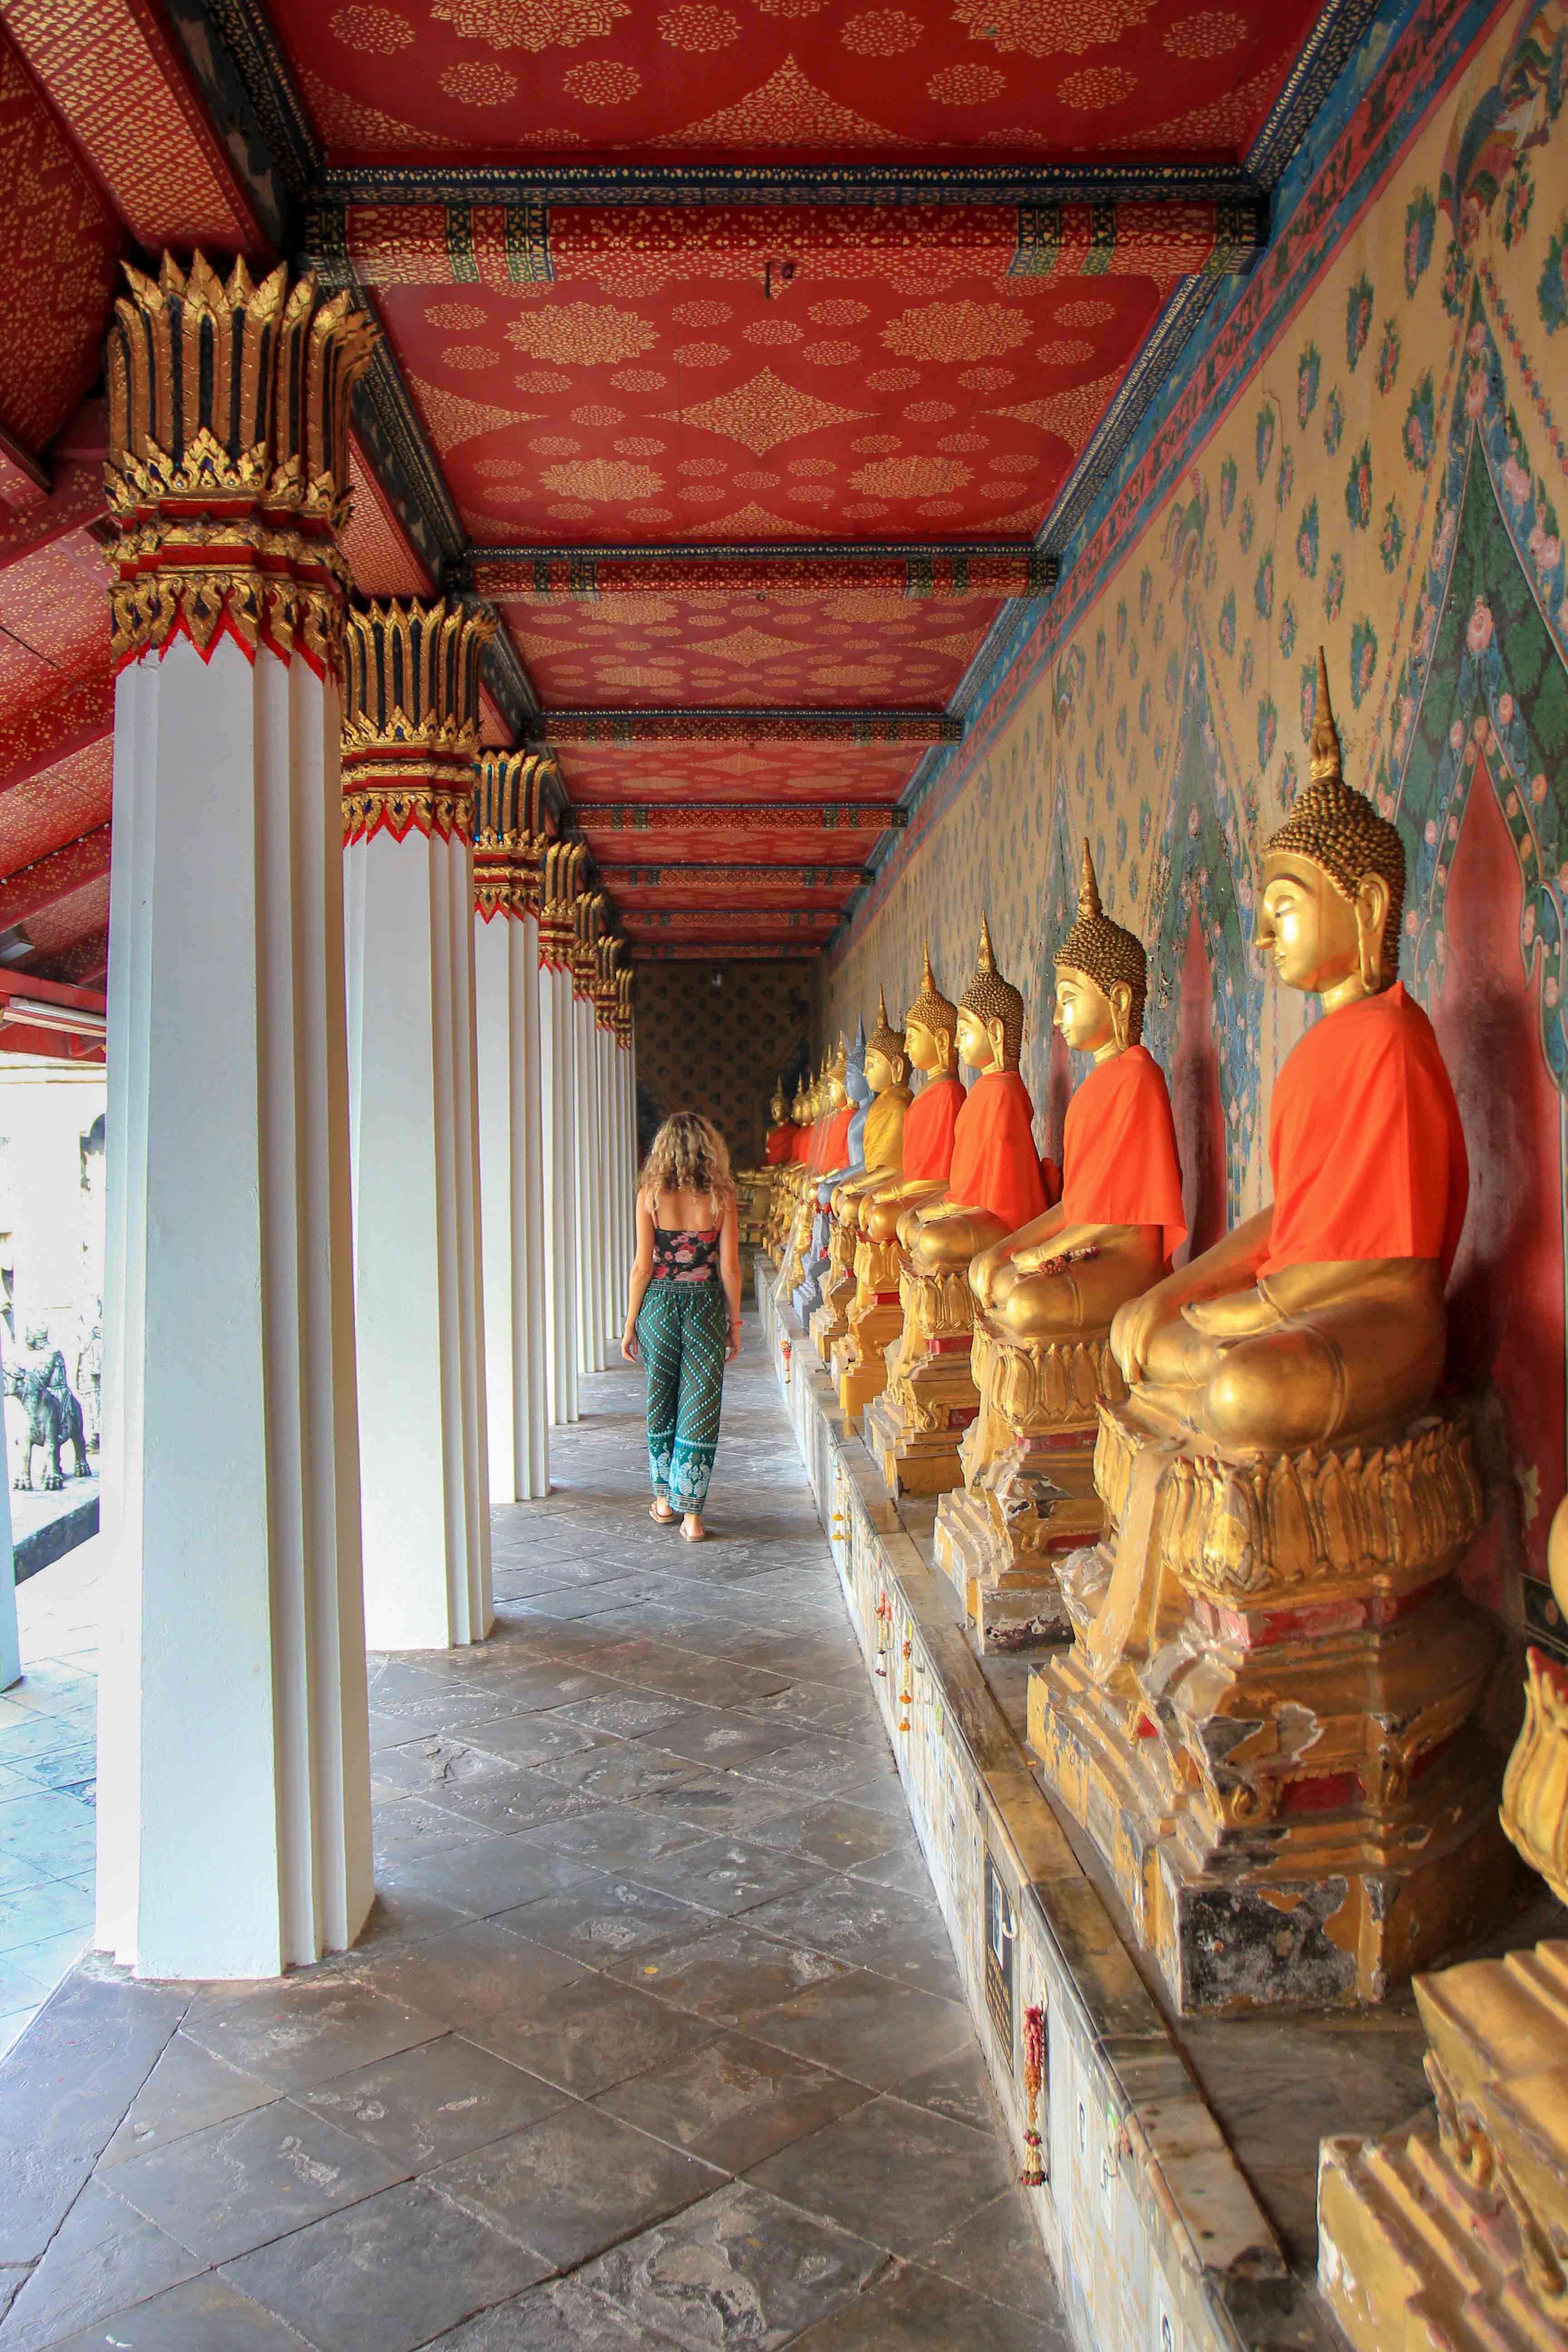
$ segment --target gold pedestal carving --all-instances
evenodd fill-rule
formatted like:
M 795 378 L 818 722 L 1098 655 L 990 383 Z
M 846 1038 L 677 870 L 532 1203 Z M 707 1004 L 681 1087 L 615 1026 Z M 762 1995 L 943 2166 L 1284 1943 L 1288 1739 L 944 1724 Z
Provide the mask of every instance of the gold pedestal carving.
M 847 1334 L 849 1312 L 857 1294 L 855 1255 L 859 1235 L 858 1194 L 840 1204 L 840 1187 L 834 1193 L 827 1272 L 822 1283 L 822 1304 L 812 1313 L 808 1329 L 818 1357 L 825 1365 L 830 1363 L 834 1343 Z
M 1071 1630 L 1056 1570 L 1063 1558 L 1099 1538 L 1104 1516 L 1093 1477 L 1100 1400 L 1125 1398 L 1126 1390 L 1103 1334 L 1073 1340 L 1027 1342 L 1003 1338 L 980 1320 L 973 1334 L 972 1371 L 983 1405 L 959 1447 L 964 1489 L 944 1495 L 939 1504 L 935 1535 L 936 1559 L 955 1585 L 984 1649 L 1020 1649 L 1063 1639 Z
M 1360 2352 L 1393 2344 L 1440 2347 L 1446 2352 L 1563 2352 L 1568 2346 L 1568 1940 L 1551 1940 L 1498 1960 L 1469 1962 L 1415 1980 L 1436 2115 L 1382 2141 L 1325 2141 L 1319 2180 L 1320 2286 L 1342 2329 Z M 1500 1812 L 1501 1828 L 1561 1902 L 1568 1900 L 1568 1673 L 1533 1647 L 1529 1653 L 1525 1720 L 1506 1771 Z M 1560 1606 L 1568 1582 L 1568 1505 L 1554 1520 L 1549 1549 L 1552 1587 Z
M 1103 1540 L 1063 1563 L 1060 1584 L 1075 1636 L 1072 1651 L 1031 1675 L 1027 1737 L 1048 1780 L 1099 1844 L 1145 1949 L 1184 2011 L 1305 2000 L 1326 2004 L 1374 2000 L 1422 1962 L 1460 1945 L 1498 1911 L 1511 1869 L 1495 1819 L 1495 1763 L 1468 1721 L 1501 1645 L 1494 1622 L 1463 1598 L 1451 1574 L 1479 1526 L 1482 1506 L 1468 1427 L 1434 1412 L 1386 1444 L 1232 1458 L 1148 1433 L 1132 1404 L 1101 1406 L 1094 1475 L 1107 1517 Z
M 887 1351 L 887 1386 L 865 1408 L 863 1433 L 890 1494 L 938 1495 L 963 1483 L 958 1444 L 981 1408 L 972 1368 L 973 1300 L 965 1269 L 918 1276 L 900 1261 L 900 1304 L 901 1336 Z
M 833 1343 L 830 1366 L 843 1410 L 857 1418 L 872 1400 L 882 1392 L 887 1378 L 886 1351 L 899 1338 L 903 1323 L 899 1286 L 900 1264 L 897 1240 L 879 1240 L 863 1232 L 858 1238 L 855 1256 L 856 1286 L 844 1336 Z

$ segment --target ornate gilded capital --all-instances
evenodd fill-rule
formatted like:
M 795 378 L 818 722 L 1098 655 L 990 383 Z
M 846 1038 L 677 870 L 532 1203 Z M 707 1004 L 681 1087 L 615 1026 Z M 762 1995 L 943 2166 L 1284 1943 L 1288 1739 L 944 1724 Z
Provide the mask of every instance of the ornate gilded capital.
M 633 998 L 635 977 L 632 968 L 626 964 L 616 973 L 616 1003 L 614 1023 L 616 1034 L 622 1046 L 630 1049 L 633 1032 Z
M 321 675 L 338 673 L 349 575 L 337 541 L 349 510 L 348 421 L 350 393 L 372 357 L 377 329 L 344 292 L 325 299 L 310 276 L 292 280 L 282 265 L 258 285 L 238 259 L 226 280 L 196 252 L 186 273 L 166 254 L 156 280 L 125 265 L 128 291 L 118 299 L 105 350 L 108 401 L 107 499 L 119 538 L 110 597 L 112 651 L 117 667 L 184 632 L 205 658 L 220 635 L 230 635 L 252 656 L 262 643 L 286 660 L 297 650 Z
M 587 844 L 580 840 L 551 842 L 544 852 L 539 914 L 540 961 L 543 968 L 569 971 L 576 928 L 575 905 L 581 890 L 582 871 L 587 856 Z
M 479 758 L 475 794 L 474 830 L 476 911 L 487 921 L 498 914 L 538 914 L 543 858 L 548 845 L 542 824 L 542 758 L 530 753 L 486 751 Z
M 593 1004 L 597 966 L 597 944 L 605 925 L 608 906 L 607 895 L 601 888 L 581 893 L 574 906 L 574 931 L 568 957 L 574 981 L 574 993 Z
M 345 844 L 385 830 L 400 841 L 413 830 L 426 835 L 471 837 L 479 724 L 479 689 L 481 655 L 495 625 L 491 617 L 446 606 L 391 604 L 350 612 L 346 617 L 342 738 L 342 788 Z

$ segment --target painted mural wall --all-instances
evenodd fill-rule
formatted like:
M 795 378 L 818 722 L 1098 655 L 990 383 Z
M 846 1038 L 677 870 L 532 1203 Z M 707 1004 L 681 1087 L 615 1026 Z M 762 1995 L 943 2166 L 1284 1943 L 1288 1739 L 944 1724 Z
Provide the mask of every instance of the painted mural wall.
M 1197 1244 L 1266 1200 L 1268 1116 L 1273 1077 L 1302 1029 L 1305 1003 L 1263 978 L 1253 950 L 1262 845 L 1305 781 L 1317 646 L 1324 646 L 1348 777 L 1401 824 L 1411 875 L 1401 975 L 1436 1023 L 1460 1100 L 1473 1166 L 1469 1218 L 1449 1300 L 1457 1375 L 1495 1374 L 1492 1530 L 1470 1573 L 1479 1596 L 1561 1639 L 1543 1578 L 1545 1529 L 1564 1487 L 1564 912 L 1568 908 L 1568 610 L 1561 518 L 1568 490 L 1568 2 L 1419 0 L 1384 12 L 1278 205 L 1276 238 L 1255 275 L 1216 310 L 1068 553 L 1054 603 L 995 657 L 961 749 L 933 768 L 910 826 L 832 962 L 826 1016 L 835 1029 L 887 986 L 907 1002 L 928 935 L 940 983 L 955 998 L 973 969 L 980 912 L 988 908 L 1000 961 L 1031 1006 L 1025 1062 L 1041 1140 L 1056 1150 L 1072 1071 L 1048 1028 L 1051 950 L 1069 920 L 1082 837 L 1091 840 L 1108 909 L 1144 938 L 1151 965 L 1147 1039 L 1170 1076 Z
M 762 1160 L 769 1097 L 780 1072 L 799 1072 L 806 1064 L 820 981 L 819 966 L 806 961 L 733 959 L 727 961 L 643 961 L 637 966 L 636 1014 L 639 1115 L 643 1121 L 693 1108 L 714 1122 L 725 1137 L 734 1167 L 757 1166 Z

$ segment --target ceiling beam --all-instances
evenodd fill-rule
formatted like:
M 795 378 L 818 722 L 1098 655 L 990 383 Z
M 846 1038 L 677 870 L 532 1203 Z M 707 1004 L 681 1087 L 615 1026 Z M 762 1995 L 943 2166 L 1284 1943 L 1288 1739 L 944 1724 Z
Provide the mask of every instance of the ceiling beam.
M 820 946 L 758 940 L 705 943 L 698 940 L 671 939 L 631 942 L 634 962 L 679 961 L 715 963 L 739 960 L 763 960 L 784 962 L 815 963 L 821 951 Z
M 0 572 L 56 541 L 99 520 L 107 513 L 102 463 L 73 459 L 53 465 L 51 485 L 32 505 L 0 520 Z M 13 502 L 0 481 L 0 501 L 10 507 Z
M 744 592 L 809 588 L 829 594 L 876 593 L 919 601 L 962 601 L 983 595 L 1043 602 L 1057 581 L 1058 562 L 1027 542 L 979 541 L 960 542 L 752 544 L 726 548 L 677 544 L 486 547 L 470 551 L 471 576 L 476 593 L 497 601 L 587 601 L 636 592 L 726 596 Z
M 773 217 L 795 207 L 849 212 L 884 220 L 888 212 L 1088 206 L 1121 203 L 1185 208 L 1203 202 L 1245 205 L 1257 198 L 1256 182 L 1235 165 L 1100 161 L 1073 164 L 977 163 L 923 164 L 885 162 L 694 163 L 662 160 L 655 163 L 587 163 L 557 161 L 494 163 L 376 161 L 328 163 L 316 176 L 317 199 L 342 205 L 449 205 L 531 207 L 538 211 L 640 207 L 687 214 L 712 209 L 763 212 Z
M 110 735 L 113 725 L 113 683 L 108 675 L 106 630 L 104 670 L 68 683 L 12 718 L 0 722 L 0 793 L 24 783 Z
M 602 848 L 597 854 L 597 864 L 607 883 L 622 888 L 650 887 L 677 881 L 699 887 L 721 883 L 738 887 L 851 888 L 868 885 L 874 877 L 874 869 L 865 865 L 821 866 L 735 864 L 685 862 L 676 865 L 636 865 L 606 864 Z
M 107 823 L 0 881 L 0 930 L 12 929 L 108 875 L 110 859 L 110 825 Z
M 556 709 L 541 711 L 539 721 L 544 741 L 552 746 L 651 743 L 731 743 L 735 744 L 832 742 L 866 746 L 883 744 L 918 746 L 960 742 L 963 730 L 962 719 L 936 710 L 827 709 L 778 709 L 715 707 L 649 708 L 635 709 Z
M 784 934 L 805 930 L 824 934 L 835 928 L 840 917 L 832 909 L 795 910 L 786 908 L 751 907 L 699 908 L 686 907 L 659 911 L 626 909 L 621 917 L 629 935 L 639 930 L 721 932 L 732 929 L 738 932 L 773 930 Z
M 901 829 L 907 823 L 907 811 L 893 803 L 727 803 L 649 804 L 617 803 L 574 803 L 568 813 L 569 824 L 588 837 L 621 832 L 654 831 L 673 833 L 769 831 L 819 832 Z

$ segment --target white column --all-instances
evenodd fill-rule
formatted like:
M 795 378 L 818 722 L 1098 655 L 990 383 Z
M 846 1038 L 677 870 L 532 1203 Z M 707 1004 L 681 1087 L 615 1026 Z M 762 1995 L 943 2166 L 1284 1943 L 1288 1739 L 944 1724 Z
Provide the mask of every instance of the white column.
M 598 1150 L 595 1078 L 595 1034 L 592 1007 L 583 994 L 574 992 L 571 1003 L 574 1037 L 574 1107 L 578 1140 L 578 1181 L 575 1188 L 576 1244 L 578 1273 L 577 1362 L 580 1375 L 605 1370 L 601 1310 L 602 1265 L 598 1236 L 603 1192 L 603 1173 Z
M 476 859 L 475 956 L 489 1492 L 493 1503 L 540 1499 L 549 1492 L 543 1207 L 541 1006 L 537 918 L 528 906 L 537 830 L 531 798 L 538 761 L 515 754 L 485 754 L 480 762 Z
M 542 920 L 541 1010 L 544 1268 L 547 1344 L 547 1389 L 549 1417 L 552 1426 L 572 1425 L 579 1420 L 576 1233 L 577 1151 L 572 979 L 568 971 L 552 960 L 557 950 Z
M 376 1649 L 443 1649 L 483 1640 L 492 1622 L 479 1181 L 471 824 L 479 657 L 488 628 L 444 607 L 389 606 L 350 615 L 348 754 L 344 776 L 346 920 L 355 1293 L 367 1640 Z
M 4 1457 L 4 1449 L 0 1449 L 0 1692 L 12 1686 L 21 1676 L 16 1587 L 9 1472 Z
M 277 274 L 258 298 L 239 263 L 224 287 L 198 257 L 187 278 L 167 259 L 158 286 L 132 272 L 111 326 L 107 361 L 111 513 L 139 541 L 111 596 L 115 712 L 103 1415 L 103 1528 L 109 1558 L 100 1674 L 98 1943 L 144 1977 L 267 1977 L 353 1942 L 373 1899 L 350 1248 L 339 776 L 341 585 L 329 520 L 333 494 L 347 493 L 347 395 L 370 354 L 366 327 Z M 199 432 L 217 516 L 194 546 L 140 468 L 150 445 L 177 469 Z M 208 325 L 207 363 L 171 414 L 174 321 Z

